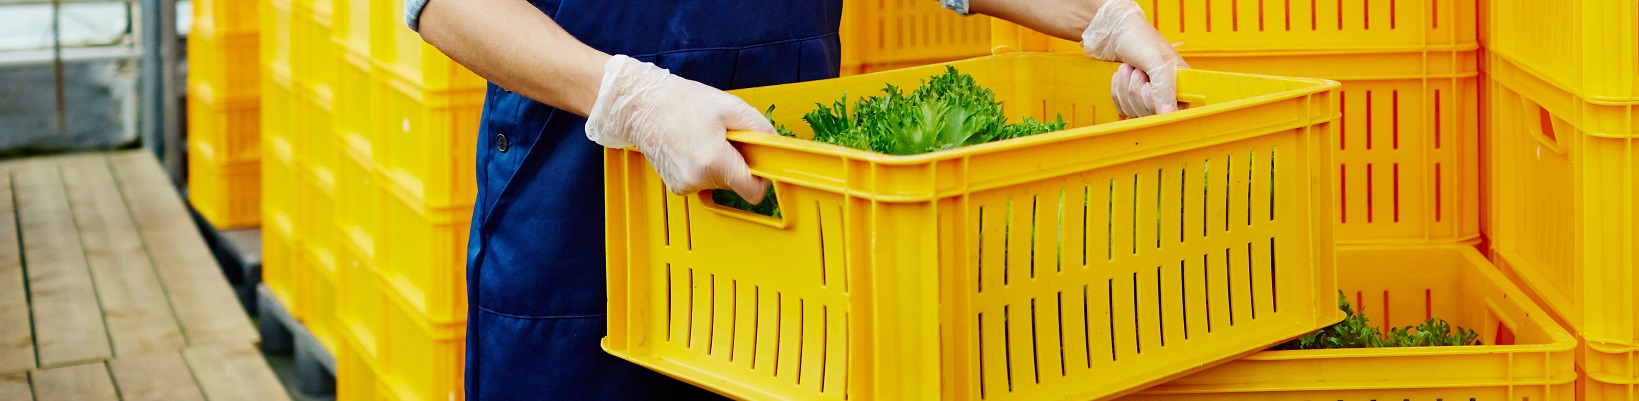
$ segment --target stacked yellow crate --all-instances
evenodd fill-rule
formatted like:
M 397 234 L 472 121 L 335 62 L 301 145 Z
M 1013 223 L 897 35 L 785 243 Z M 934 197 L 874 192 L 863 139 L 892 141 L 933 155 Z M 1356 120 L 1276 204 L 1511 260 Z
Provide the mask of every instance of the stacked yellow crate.
M 259 144 L 258 22 L 256 4 L 217 0 L 206 0 L 195 3 L 193 29 L 187 42 L 190 65 L 187 88 L 189 183 L 189 200 L 205 218 L 218 228 L 238 228 L 257 225 L 260 221 Z
M 1588 400 L 1639 399 L 1639 279 L 1634 274 L 1639 262 L 1639 20 L 1639 4 L 1629 0 L 1577 0 L 1556 2 L 1489 0 L 1487 60 L 1490 153 L 1492 205 L 1488 231 L 1496 263 L 1528 289 L 1578 335 L 1583 346 L 1576 359 L 1583 376 L 1579 397 Z
M 839 31 L 841 50 L 841 75 L 852 75 L 963 59 L 989 54 L 991 45 L 990 18 L 976 15 L 965 17 L 944 8 L 938 2 L 925 0 L 845 0 Z
M 296 119 L 299 101 L 292 73 L 294 8 L 288 0 L 258 1 L 262 31 L 259 48 L 261 67 L 261 162 L 263 175 L 262 208 L 263 232 L 263 281 L 277 299 L 298 319 L 306 318 L 312 309 L 311 293 L 312 271 L 308 266 L 304 245 L 300 240 L 310 229 L 305 203 L 308 187 L 302 177 L 301 161 L 312 153 L 308 144 L 311 133 L 298 126 Z

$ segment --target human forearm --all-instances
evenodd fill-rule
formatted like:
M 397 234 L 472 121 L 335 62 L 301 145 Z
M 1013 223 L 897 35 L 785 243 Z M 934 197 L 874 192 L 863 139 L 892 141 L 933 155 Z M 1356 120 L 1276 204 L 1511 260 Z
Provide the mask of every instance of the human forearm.
M 433 0 L 427 4 L 420 17 L 419 31 L 423 39 L 459 63 L 500 86 L 545 104 L 583 116 L 589 113 L 598 95 L 599 86 L 609 55 L 591 48 L 570 35 L 548 17 L 526 2 L 514 0 Z
M 1094 16 L 1107 0 L 970 0 L 969 9 L 972 13 L 986 15 L 1007 20 L 1055 37 L 1079 42 Z

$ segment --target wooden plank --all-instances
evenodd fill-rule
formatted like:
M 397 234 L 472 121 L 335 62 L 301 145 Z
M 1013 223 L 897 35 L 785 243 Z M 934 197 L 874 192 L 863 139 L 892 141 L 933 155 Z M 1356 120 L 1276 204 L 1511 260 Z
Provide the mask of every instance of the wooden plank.
M 178 350 L 186 345 L 181 330 L 172 313 L 168 299 L 114 181 L 104 157 L 99 155 L 62 161 L 61 170 L 80 235 L 115 355 L 120 357 Z
M 278 400 L 286 401 L 290 399 L 284 388 L 253 345 L 228 345 L 206 346 L 190 348 L 183 352 L 184 357 L 191 368 L 206 398 L 212 401 L 263 400 L 269 401 Z
M 0 171 L 0 374 L 32 370 L 35 366 L 36 359 L 25 280 L 25 272 L 23 268 L 17 233 L 16 211 L 12 193 L 12 183 L 9 175 Z
M 123 401 L 204 401 L 203 396 L 198 385 L 181 354 L 180 350 L 136 357 L 123 357 L 110 361 L 108 365 Z
M 0 376 L 0 400 L 33 400 L 32 390 L 28 380 L 27 374 L 15 374 L 8 376 Z
M 189 345 L 217 343 L 238 344 L 254 344 L 259 337 L 187 212 L 177 192 L 151 155 L 138 151 L 109 153 L 109 163 L 141 237 L 152 258 L 160 279 L 167 291 L 175 314 Z
M 103 362 L 92 363 L 52 368 L 33 372 L 32 383 L 36 401 L 118 401 L 118 396 L 108 373 L 107 368 Z
M 40 367 L 46 368 L 108 359 L 112 354 L 92 280 L 59 172 L 54 164 L 31 164 L 13 171 L 13 175 L 24 259 L 34 320 L 35 337 Z

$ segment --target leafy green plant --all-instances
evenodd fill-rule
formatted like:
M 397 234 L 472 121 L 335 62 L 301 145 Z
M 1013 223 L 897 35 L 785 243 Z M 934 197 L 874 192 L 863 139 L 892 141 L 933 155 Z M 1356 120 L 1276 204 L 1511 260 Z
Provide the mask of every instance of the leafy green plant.
M 866 96 L 852 103 L 852 114 L 847 92 L 830 105 L 816 104 L 817 108 L 802 117 L 813 130 L 813 141 L 891 155 L 909 155 L 926 153 L 1061 130 L 1067 126 L 1061 115 L 1049 122 L 1026 117 L 1018 123 L 1008 124 L 1001 102 L 997 100 L 993 91 L 980 85 L 969 75 L 948 66 L 945 72 L 922 81 L 921 86 L 907 94 L 894 85 L 886 85 L 881 96 Z M 730 191 L 714 191 L 713 200 L 720 205 L 779 218 L 780 214 L 771 189 L 762 204 L 753 205 Z M 779 135 L 795 137 L 791 131 L 776 123 Z M 772 105 L 764 114 L 772 122 Z
M 1455 327 L 1435 316 L 1418 325 L 1395 328 L 1386 333 L 1371 325 L 1369 318 L 1358 313 L 1348 303 L 1345 295 L 1340 290 L 1338 301 L 1339 308 L 1348 316 L 1340 322 L 1272 348 L 1278 350 L 1404 347 L 1480 345 L 1477 332 L 1465 328 Z

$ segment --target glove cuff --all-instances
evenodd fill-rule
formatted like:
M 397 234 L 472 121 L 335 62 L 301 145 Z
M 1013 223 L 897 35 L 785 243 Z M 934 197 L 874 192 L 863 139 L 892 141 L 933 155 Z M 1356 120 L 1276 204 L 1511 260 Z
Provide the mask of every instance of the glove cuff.
M 642 88 L 654 87 L 670 75 L 669 71 L 624 55 L 614 55 L 605 63 L 597 97 L 588 115 L 588 119 L 584 130 L 588 139 L 602 146 L 612 148 L 623 148 L 633 146 L 630 127 L 635 123 L 625 116 L 633 115 L 631 108 L 638 107 L 635 103 L 641 100 L 637 94 L 643 93 Z
M 1139 5 L 1131 0 L 1108 0 L 1097 12 L 1082 35 L 1082 45 L 1086 56 L 1105 61 L 1122 62 L 1117 51 L 1117 38 L 1130 25 L 1123 21 L 1134 16 L 1141 20 L 1145 19 L 1143 10 Z

